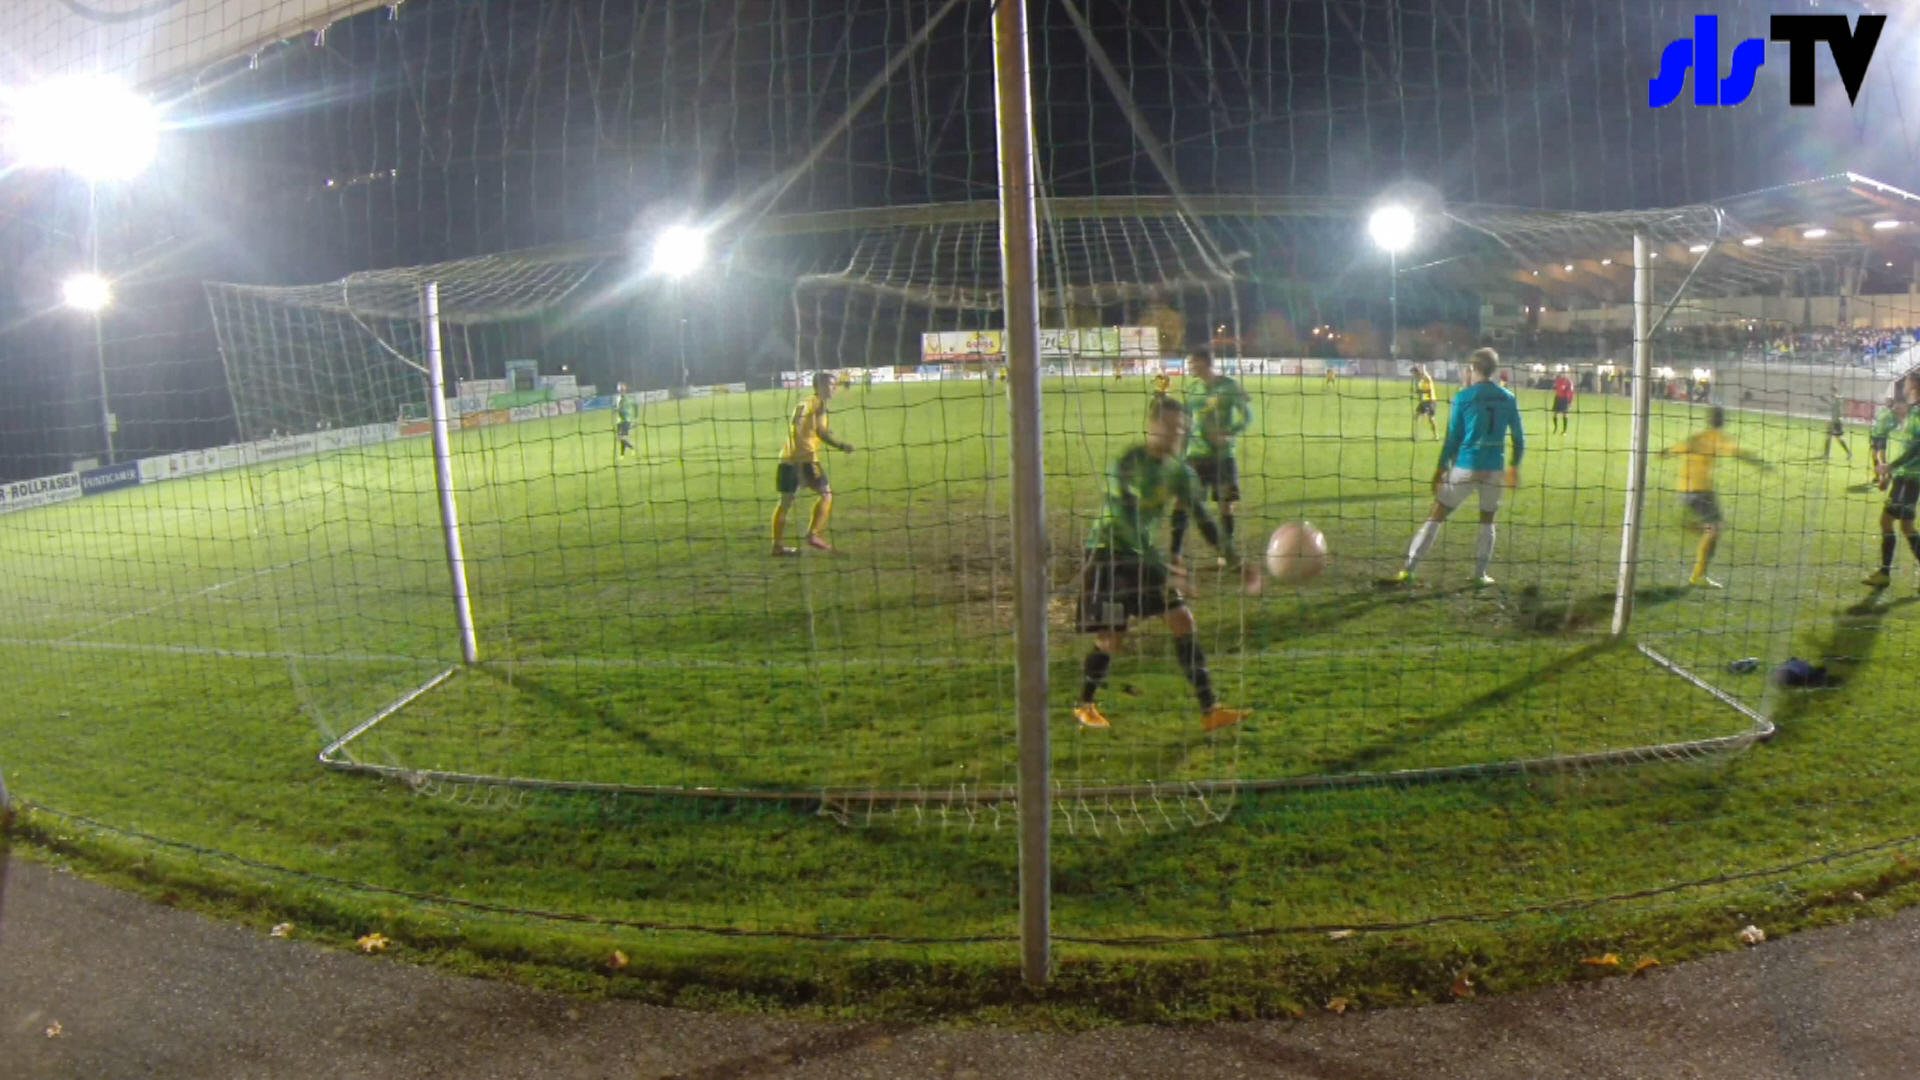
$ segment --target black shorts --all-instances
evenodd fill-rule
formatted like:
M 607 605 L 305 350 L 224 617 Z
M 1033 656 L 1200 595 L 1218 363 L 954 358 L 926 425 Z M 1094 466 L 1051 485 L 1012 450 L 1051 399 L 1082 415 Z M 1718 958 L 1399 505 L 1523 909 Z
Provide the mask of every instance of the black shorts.
M 616 432 L 616 436 L 624 438 L 630 434 L 632 427 L 632 422 L 622 421 L 617 423 Z
M 1894 477 L 1890 484 L 1884 510 L 1885 515 L 1901 521 L 1913 521 L 1916 517 L 1916 505 L 1920 500 L 1920 478 L 1910 477 Z
M 1888 448 L 1888 437 L 1871 437 L 1869 443 L 1869 447 L 1870 451 L 1874 451 L 1883 452 Z
M 1718 525 L 1723 518 L 1715 493 L 1709 492 L 1686 492 L 1680 494 L 1681 502 L 1693 519 L 1701 525 Z
M 1417 403 L 1416 412 L 1416 417 L 1425 416 L 1433 417 L 1436 413 L 1436 403 L 1431 400 L 1422 400 Z
M 1096 549 L 1089 552 L 1083 572 L 1077 615 L 1078 629 L 1085 633 L 1126 630 L 1130 620 L 1148 619 L 1184 607 L 1184 598 L 1170 586 L 1168 569 L 1142 560 L 1137 556 L 1117 554 L 1109 550 Z
M 1845 434 L 1845 427 L 1842 421 L 1832 421 L 1829 426 L 1827 433 L 1830 438 L 1843 438 Z
M 1557 414 L 1565 414 L 1570 412 L 1573 399 L 1556 397 L 1553 402 L 1552 411 Z
M 1233 503 L 1240 499 L 1238 480 L 1237 460 L 1232 456 L 1216 455 L 1188 459 L 1187 464 L 1194 472 L 1200 481 L 1203 489 L 1216 503 Z
M 776 473 L 776 488 L 782 497 L 795 495 L 803 485 L 821 495 L 830 494 L 830 486 L 823 468 L 819 463 L 803 463 L 799 464 L 783 462 L 778 465 Z

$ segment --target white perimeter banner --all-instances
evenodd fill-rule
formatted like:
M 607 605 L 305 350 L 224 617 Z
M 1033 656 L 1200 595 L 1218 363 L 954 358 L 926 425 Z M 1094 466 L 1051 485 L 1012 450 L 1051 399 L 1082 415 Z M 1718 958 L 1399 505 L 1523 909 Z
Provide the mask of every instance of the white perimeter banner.
M 0 514 L 71 500 L 80 497 L 82 489 L 79 473 L 70 472 L 52 476 L 11 482 L 0 487 Z

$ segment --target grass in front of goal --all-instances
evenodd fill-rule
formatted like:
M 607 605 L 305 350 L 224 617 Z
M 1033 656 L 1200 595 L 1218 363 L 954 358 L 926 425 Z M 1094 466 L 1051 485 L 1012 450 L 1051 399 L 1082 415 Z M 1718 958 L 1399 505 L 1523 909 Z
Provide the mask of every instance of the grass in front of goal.
M 951 810 L 942 793 L 1013 780 L 1004 430 L 997 388 L 966 383 L 850 389 L 836 403 L 835 428 L 863 452 L 831 459 L 840 555 L 766 558 L 771 468 L 789 395 L 768 393 L 667 404 L 646 415 L 640 459 L 617 460 L 606 413 L 464 432 L 457 441 L 467 553 L 485 661 L 354 743 L 368 761 L 525 777 L 691 787 L 926 789 L 928 803 L 843 826 L 784 808 L 405 788 L 319 769 L 318 747 L 457 657 L 425 440 L 147 487 L 0 519 L 0 557 L 17 589 L 0 614 L 0 674 L 13 695 L 0 760 L 21 795 L 53 808 L 313 874 L 513 906 L 689 926 L 958 939 L 1008 933 L 1013 905 L 1013 838 L 996 812 Z M 1414 440 L 1403 387 L 1253 379 L 1260 425 L 1243 443 L 1243 547 L 1285 519 L 1309 518 L 1326 531 L 1338 559 L 1322 581 L 1247 599 L 1203 571 L 1194 604 L 1223 696 L 1260 711 L 1243 729 L 1203 737 L 1162 630 L 1141 633 L 1104 692 L 1113 732 L 1078 732 L 1065 717 L 1085 645 L 1067 626 L 1080 541 L 1106 462 L 1136 435 L 1147 400 L 1136 381 L 1050 386 L 1048 448 L 1055 575 L 1056 778 L 1063 784 L 1169 784 L 1165 798 L 1065 799 L 1056 874 L 1061 931 L 1106 938 L 1408 921 L 1669 886 L 1893 836 L 1908 828 L 1910 737 L 1875 720 L 1916 644 L 1904 589 L 1875 604 L 1857 587 L 1879 499 L 1853 490 L 1866 468 L 1821 462 L 1818 425 L 1735 413 L 1733 435 L 1780 466 L 1770 474 L 1723 466 L 1730 531 L 1714 564 L 1725 591 L 1681 590 L 1693 541 L 1663 490 L 1651 497 L 1639 633 L 1741 699 L 1763 704 L 1762 676 L 1724 673 L 1739 656 L 1846 655 L 1853 678 L 1840 692 L 1774 709 L 1791 720 L 1776 743 L 1736 759 L 1618 772 L 1244 797 L 1220 825 L 1185 828 L 1210 810 L 1177 793 L 1178 780 L 1290 777 L 1494 762 L 1693 739 L 1741 730 L 1743 717 L 1606 638 L 1624 484 L 1625 402 L 1586 397 L 1567 436 L 1548 434 L 1542 393 L 1523 392 L 1533 439 L 1523 484 L 1503 511 L 1494 589 L 1464 588 L 1475 525 L 1451 522 L 1417 589 L 1380 590 L 1421 514 L 1435 446 Z M 1657 416 L 1655 445 L 1678 441 L 1700 413 L 1669 405 Z M 1648 905 L 1611 909 L 1633 928 Z

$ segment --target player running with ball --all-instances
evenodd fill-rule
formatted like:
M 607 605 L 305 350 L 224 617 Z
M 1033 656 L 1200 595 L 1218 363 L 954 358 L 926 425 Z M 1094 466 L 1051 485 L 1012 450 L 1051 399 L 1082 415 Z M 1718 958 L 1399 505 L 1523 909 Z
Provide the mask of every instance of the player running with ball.
M 1074 716 L 1086 728 L 1105 729 L 1111 726 L 1094 702 L 1115 654 L 1120 649 L 1131 620 L 1161 617 L 1174 638 L 1174 651 L 1199 703 L 1202 730 L 1209 731 L 1239 723 L 1251 713 L 1221 705 L 1215 698 L 1205 657 L 1198 645 L 1195 622 L 1179 589 L 1185 574 L 1166 563 L 1152 540 L 1167 511 L 1177 509 L 1191 514 L 1201 533 L 1230 564 L 1239 564 L 1230 539 L 1218 530 L 1206 511 L 1199 479 L 1177 454 L 1189 427 L 1185 408 L 1169 396 L 1158 400 L 1148 422 L 1146 442 L 1122 453 L 1106 479 L 1103 509 L 1089 531 L 1077 618 L 1080 631 L 1096 635 L 1096 644 L 1083 663 L 1083 684 Z M 1250 589 L 1258 588 L 1258 569 L 1249 563 L 1243 569 L 1243 580 Z
M 791 415 L 782 456 L 775 475 L 779 502 L 772 519 L 772 556 L 791 556 L 797 554 L 797 550 L 784 544 L 785 521 L 800 487 L 804 485 L 815 492 L 817 497 L 808 525 L 805 542 L 814 549 L 831 552 L 834 548 L 823 538 L 832 507 L 832 491 L 819 456 L 819 446 L 823 443 L 849 455 L 855 452 L 853 444 L 836 439 L 829 430 L 827 404 L 835 391 L 835 378 L 831 372 L 817 372 L 813 378 L 814 394 L 796 406 Z
M 1469 365 L 1474 381 L 1453 398 L 1447 433 L 1432 481 L 1435 498 L 1428 517 L 1413 537 L 1403 568 L 1392 581 L 1396 584 L 1411 584 L 1415 571 L 1437 536 L 1441 523 L 1471 495 L 1478 494 L 1481 524 L 1476 549 L 1475 586 L 1487 586 L 1494 583 L 1488 572 L 1495 544 L 1495 518 L 1505 488 L 1517 487 L 1519 466 L 1524 455 L 1525 441 L 1519 410 L 1513 394 L 1494 381 L 1499 362 L 1496 351 L 1482 347 L 1469 356 Z M 1510 437 L 1514 455 L 1510 464 L 1505 461 L 1505 445 Z

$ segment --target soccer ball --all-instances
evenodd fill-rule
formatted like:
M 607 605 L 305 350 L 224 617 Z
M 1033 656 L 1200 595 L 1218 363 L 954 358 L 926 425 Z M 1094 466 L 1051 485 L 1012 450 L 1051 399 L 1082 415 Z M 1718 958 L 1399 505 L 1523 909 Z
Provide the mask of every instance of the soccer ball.
M 1324 535 L 1308 522 L 1289 522 L 1276 529 L 1271 536 L 1266 551 L 1266 568 L 1274 580 L 1294 584 L 1303 583 L 1319 575 L 1324 569 L 1329 553 Z

